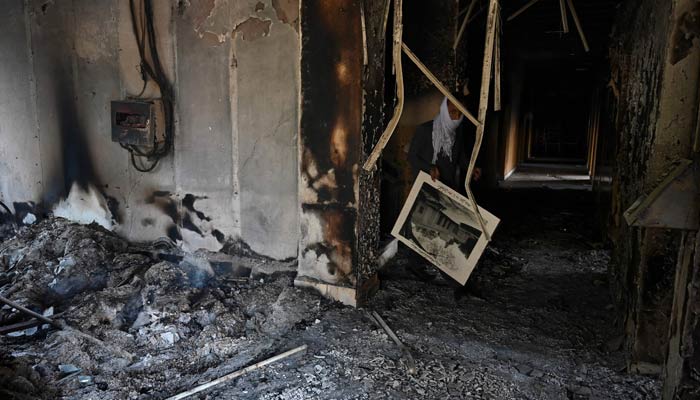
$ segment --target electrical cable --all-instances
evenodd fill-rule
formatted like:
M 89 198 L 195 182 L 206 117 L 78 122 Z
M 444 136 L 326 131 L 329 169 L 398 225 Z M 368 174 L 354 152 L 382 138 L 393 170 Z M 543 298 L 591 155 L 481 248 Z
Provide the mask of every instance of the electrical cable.
M 149 172 L 155 169 L 161 158 L 169 152 L 172 146 L 173 136 L 174 109 L 173 104 L 173 91 L 161 63 L 157 47 L 157 40 L 154 24 L 152 0 L 143 0 L 140 4 L 142 5 L 137 22 L 136 0 L 130 0 L 129 4 L 131 16 L 132 27 L 141 61 L 140 70 L 144 84 L 142 90 L 136 98 L 141 98 L 146 89 L 148 80 L 152 79 L 159 88 L 164 117 L 165 132 L 162 144 L 158 142 L 158 138 L 154 136 L 153 145 L 144 149 L 138 146 L 122 144 L 122 147 L 129 151 L 132 165 L 140 172 Z M 144 165 L 142 161 L 137 163 L 137 157 L 141 159 L 146 158 L 150 164 Z M 147 60 L 149 54 L 151 61 Z

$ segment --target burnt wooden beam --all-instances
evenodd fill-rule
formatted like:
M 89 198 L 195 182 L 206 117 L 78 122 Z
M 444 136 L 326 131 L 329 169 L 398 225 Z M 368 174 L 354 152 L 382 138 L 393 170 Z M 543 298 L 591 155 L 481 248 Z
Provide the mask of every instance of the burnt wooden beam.
M 376 164 L 379 157 L 389 141 L 397 126 L 403 111 L 404 103 L 404 88 L 401 50 L 403 31 L 403 0 L 394 0 L 394 16 L 392 54 L 393 69 L 396 78 L 397 102 L 394 112 L 386 128 L 369 156 L 362 167 L 366 171 L 370 171 Z
M 45 323 L 50 324 L 60 329 L 63 329 L 63 326 L 57 322 L 42 315 L 26 308 L 0 295 L 0 302 L 1 302 L 13 308 L 14 308 L 23 313 Z
M 524 12 L 539 1 L 540 0 L 532 0 L 526 4 L 508 17 L 507 21 L 511 21 L 512 20 Z
M 468 23 L 469 23 L 472 12 L 476 4 L 477 0 L 472 0 L 470 4 L 467 9 L 466 14 L 460 27 L 458 32 L 453 46 L 453 50 L 456 50 L 462 37 Z
M 568 33 L 569 32 L 568 19 L 565 0 L 559 0 L 560 5 L 560 9 L 562 24 L 562 28 L 564 33 Z
M 573 0 L 567 0 L 570 11 L 576 27 L 582 42 L 585 51 L 589 53 L 590 49 L 586 36 L 584 32 L 573 2 Z

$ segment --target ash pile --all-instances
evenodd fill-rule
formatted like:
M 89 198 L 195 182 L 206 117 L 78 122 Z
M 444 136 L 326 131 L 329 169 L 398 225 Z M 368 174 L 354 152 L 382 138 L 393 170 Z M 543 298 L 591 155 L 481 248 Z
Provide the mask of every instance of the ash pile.
M 19 230 L 16 236 L 0 244 L 0 293 L 14 302 L 64 325 L 62 330 L 36 320 L 27 322 L 27 316 L 6 304 L 0 310 L 0 344 L 0 398 L 53 398 L 58 395 L 74 398 L 116 399 L 150 397 L 161 398 L 177 392 L 177 387 L 187 388 L 208 372 L 215 376 L 273 351 L 274 343 L 305 315 L 313 320 L 320 311 L 322 300 L 314 294 L 293 288 L 293 265 L 269 265 L 275 261 L 252 256 L 231 256 L 201 251 L 185 255 L 166 241 L 143 244 L 130 243 L 97 225 L 79 225 L 60 218 L 51 218 Z M 287 312 L 279 302 L 302 303 L 297 312 Z M 278 271 L 271 275 L 260 275 L 261 270 Z

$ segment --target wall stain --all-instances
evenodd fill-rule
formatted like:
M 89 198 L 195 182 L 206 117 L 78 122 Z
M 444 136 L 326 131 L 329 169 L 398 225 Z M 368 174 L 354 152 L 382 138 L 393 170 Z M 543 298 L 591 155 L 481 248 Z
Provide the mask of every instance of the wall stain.
M 201 222 L 211 222 L 212 218 L 209 217 L 201 211 L 195 208 L 195 202 L 198 200 L 207 199 L 207 196 L 197 196 L 190 193 L 186 194 L 180 199 L 178 195 L 168 191 L 156 190 L 145 198 L 145 203 L 154 205 L 170 218 L 172 225 L 167 228 L 166 232 L 170 238 L 178 235 L 182 239 L 179 229 L 185 229 L 194 232 L 203 237 L 205 236 L 204 229 L 209 230 L 207 227 L 198 226 L 198 222 L 193 218 L 193 214 Z M 211 233 L 221 244 L 225 239 L 224 234 L 215 229 L 211 228 Z M 143 219 L 141 224 L 144 226 L 153 225 L 155 221 Z M 174 234 L 177 230 L 177 235 Z
M 182 204 L 188 211 L 196 214 L 199 219 L 206 221 L 211 221 L 211 218 L 206 216 L 204 213 L 196 209 L 195 209 L 194 205 L 195 201 L 209 198 L 206 196 L 196 196 L 192 194 L 186 194 L 182 200 Z

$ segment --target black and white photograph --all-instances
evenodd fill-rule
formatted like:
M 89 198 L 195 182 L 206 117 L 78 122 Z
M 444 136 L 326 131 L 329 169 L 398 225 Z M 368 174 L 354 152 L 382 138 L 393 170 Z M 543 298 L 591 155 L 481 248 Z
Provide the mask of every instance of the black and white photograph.
M 485 248 L 487 241 L 480 227 L 478 217 L 470 203 L 466 198 L 439 181 L 433 181 L 427 173 L 420 173 L 417 178 L 392 232 L 395 237 L 464 286 Z M 491 235 L 500 220 L 485 210 L 480 208 L 480 212 Z

